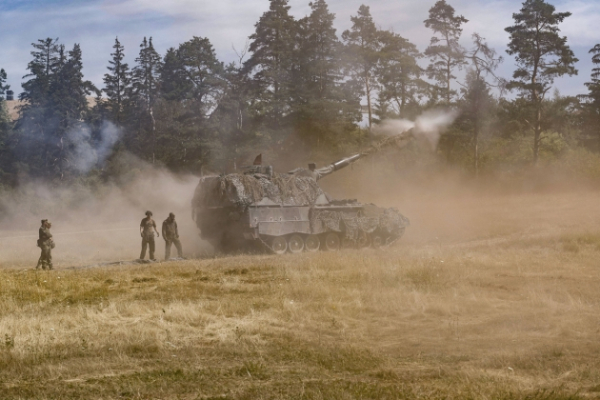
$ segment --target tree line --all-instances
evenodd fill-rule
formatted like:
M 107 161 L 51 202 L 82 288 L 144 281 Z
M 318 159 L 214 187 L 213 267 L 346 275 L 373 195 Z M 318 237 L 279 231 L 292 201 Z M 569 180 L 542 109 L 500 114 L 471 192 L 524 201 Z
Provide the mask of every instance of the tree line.
M 435 2 L 423 24 L 433 32 L 428 48 L 422 50 L 396 32 L 379 29 L 365 4 L 351 17 L 352 27 L 338 35 L 334 25 L 335 18 L 324 0 L 312 1 L 310 15 L 297 20 L 291 15 L 288 0 L 269 0 L 269 9 L 260 17 L 246 47 L 237 51 L 238 60 L 227 64 L 219 60 L 208 37 L 194 37 L 161 55 L 155 50 L 151 36 L 142 40 L 133 66 L 125 62 L 126 49 L 116 37 L 101 88 L 86 80 L 82 73 L 82 50 L 77 43 L 70 48 L 50 37 L 34 43 L 19 99 L 20 103 L 16 122 L 9 118 L 3 96 L 8 89 L 5 70 L 0 70 L 0 184 L 15 184 L 21 175 L 54 181 L 70 181 L 95 177 L 107 180 L 128 168 L 122 155 L 131 154 L 150 163 L 159 163 L 175 171 L 199 173 L 204 169 L 223 171 L 262 152 L 283 160 L 299 153 L 312 158 L 339 153 L 372 140 L 372 128 L 385 119 L 413 119 L 429 109 L 453 109 L 459 115 L 434 149 L 439 160 L 476 173 L 501 164 L 519 166 L 558 156 L 568 148 L 582 148 L 592 152 L 600 150 L 600 43 L 589 50 L 595 67 L 587 85 L 588 93 L 569 98 L 550 92 L 557 77 L 577 74 L 575 57 L 558 27 L 571 13 L 558 11 L 544 0 L 526 0 L 513 16 L 514 24 L 504 30 L 511 35 L 506 52 L 517 60 L 511 79 L 500 78 L 495 71 L 503 60 L 478 33 L 472 36 L 470 46 L 461 45 L 462 27 L 469 21 L 444 0 Z M 517 94 L 513 99 L 505 97 L 507 90 Z

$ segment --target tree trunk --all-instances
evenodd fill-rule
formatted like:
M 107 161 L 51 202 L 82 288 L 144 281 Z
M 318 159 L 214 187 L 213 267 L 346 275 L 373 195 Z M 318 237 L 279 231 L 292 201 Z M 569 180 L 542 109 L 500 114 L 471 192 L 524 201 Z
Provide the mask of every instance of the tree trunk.
M 447 62 L 446 81 L 446 97 L 447 103 L 449 106 L 450 102 L 450 78 L 451 74 L 450 61 Z
M 541 103 L 536 104 L 537 108 L 535 117 L 534 135 L 533 158 L 533 166 L 537 165 L 538 160 L 541 135 Z
M 479 162 L 478 143 L 479 130 L 479 126 L 476 122 L 475 126 L 474 135 L 474 173 L 476 180 L 479 176 L 479 165 L 478 160 Z
M 365 79 L 366 92 L 367 100 L 368 115 L 369 131 L 369 136 L 371 135 L 372 119 L 371 103 L 370 92 L 369 76 L 370 75 L 366 74 Z

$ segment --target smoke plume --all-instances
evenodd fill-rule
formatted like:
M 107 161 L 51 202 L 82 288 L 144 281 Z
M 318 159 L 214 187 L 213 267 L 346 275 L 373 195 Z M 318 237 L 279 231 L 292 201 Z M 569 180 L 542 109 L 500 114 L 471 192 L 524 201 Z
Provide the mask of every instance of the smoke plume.
M 412 121 L 404 119 L 391 119 L 385 120 L 381 123 L 372 129 L 377 134 L 388 135 L 388 136 L 400 134 L 410 129 L 415 128 L 413 134 L 418 137 L 424 137 L 434 150 L 437 146 L 441 135 L 446 128 L 451 125 L 457 116 L 457 111 L 451 110 L 432 110 L 424 113 Z
M 72 165 L 74 169 L 81 173 L 87 173 L 96 165 L 101 165 L 110 154 L 114 145 L 121 135 L 120 129 L 110 122 L 104 120 L 97 139 L 93 139 L 91 128 L 85 125 L 78 129 L 70 131 L 68 134 L 69 140 L 74 146 L 72 157 Z

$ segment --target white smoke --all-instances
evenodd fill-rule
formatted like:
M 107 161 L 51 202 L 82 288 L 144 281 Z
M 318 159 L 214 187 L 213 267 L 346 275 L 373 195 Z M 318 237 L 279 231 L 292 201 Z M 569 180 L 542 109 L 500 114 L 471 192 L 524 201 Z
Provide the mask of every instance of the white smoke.
M 374 133 L 390 136 L 400 134 L 414 128 L 413 134 L 416 136 L 423 136 L 435 150 L 441 135 L 446 128 L 453 123 L 459 113 L 454 110 L 430 110 L 417 117 L 415 121 L 403 119 L 388 119 L 383 121 L 373 128 Z
M 104 121 L 102 125 L 97 139 L 92 138 L 92 131 L 89 126 L 84 125 L 79 128 L 68 133 L 69 142 L 74 146 L 72 159 L 70 160 L 74 169 L 81 173 L 87 173 L 96 165 L 102 164 L 110 154 L 113 147 L 121 135 L 120 129 L 110 122 Z

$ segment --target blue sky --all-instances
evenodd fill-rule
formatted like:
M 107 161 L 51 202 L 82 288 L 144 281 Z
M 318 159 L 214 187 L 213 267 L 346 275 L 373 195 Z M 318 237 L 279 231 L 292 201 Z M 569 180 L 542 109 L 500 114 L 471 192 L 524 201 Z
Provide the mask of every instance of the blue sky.
M 155 46 L 162 55 L 168 47 L 175 47 L 195 36 L 208 37 L 213 44 L 220 59 L 227 62 L 236 60 L 236 50 L 243 49 L 259 18 L 269 7 L 269 0 L 168 0 L 54 0 L 0 0 L 0 68 L 7 70 L 9 83 L 16 94 L 21 92 L 22 76 L 27 73 L 26 67 L 31 58 L 31 43 L 48 37 L 57 38 L 69 49 L 77 42 L 82 46 L 85 77 L 101 87 L 116 35 L 125 47 L 126 61 L 132 66 L 144 36 L 153 37 Z M 375 22 L 380 28 L 393 30 L 416 44 L 422 52 L 428 44 L 432 32 L 422 25 L 434 0 L 420 1 L 408 0 L 328 0 L 330 10 L 336 14 L 335 25 L 339 34 L 350 27 L 350 18 L 362 3 L 369 5 Z M 580 75 L 570 78 L 562 78 L 556 81 L 556 86 L 562 94 L 573 95 L 586 92 L 584 82 L 588 81 L 592 66 L 587 51 L 600 41 L 600 0 L 549 0 L 560 11 L 569 11 L 573 13 L 561 26 L 561 34 L 567 36 L 569 44 L 580 60 L 577 66 Z M 462 44 L 469 48 L 471 33 L 478 32 L 506 59 L 498 72 L 508 79 L 514 69 L 514 63 L 505 53 L 508 37 L 504 29 L 513 23 L 512 14 L 520 9 L 522 0 L 448 0 L 458 13 L 470 20 L 464 26 Z M 309 13 L 309 0 L 290 0 L 291 12 L 298 19 Z

